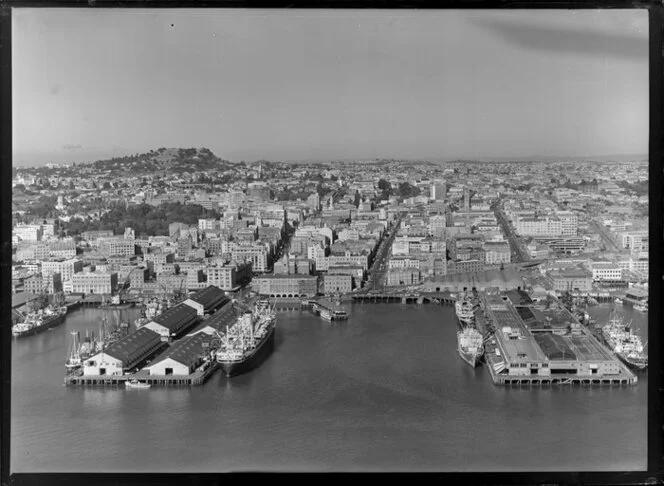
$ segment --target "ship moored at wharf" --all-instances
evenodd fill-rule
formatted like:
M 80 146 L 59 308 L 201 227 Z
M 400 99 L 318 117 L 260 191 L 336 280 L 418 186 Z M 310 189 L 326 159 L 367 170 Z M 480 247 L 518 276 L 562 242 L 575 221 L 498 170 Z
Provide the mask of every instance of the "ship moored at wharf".
M 55 307 L 50 306 L 38 311 L 27 314 L 24 320 L 12 326 L 12 335 L 15 337 L 23 337 L 33 335 L 46 330 L 50 329 L 63 323 L 65 319 L 68 309 L 66 306 Z
M 601 335 L 607 346 L 615 352 L 616 356 L 632 369 L 640 371 L 646 369 L 648 365 L 648 356 L 643 345 L 640 337 L 632 328 L 631 323 L 625 323 L 622 317 L 613 312 L 608 322 L 601 328 Z
M 457 332 L 457 349 L 461 358 L 473 367 L 476 367 L 480 362 L 484 354 L 484 336 L 476 329 L 475 317 L 475 313 L 479 308 L 477 300 L 474 294 L 463 293 L 455 304 L 455 311 L 458 322 L 462 329 Z
M 90 386 L 114 386 L 126 384 L 129 379 L 152 385 L 182 386 L 202 384 L 218 366 L 212 355 L 210 324 L 218 317 L 227 317 L 231 301 L 220 288 L 210 286 L 193 294 L 186 300 L 165 311 L 137 330 L 128 333 L 111 342 L 106 339 L 94 339 L 90 342 L 92 351 L 84 360 L 81 355 L 82 367 L 68 367 L 64 384 Z
M 252 310 L 242 314 L 232 326 L 228 327 L 223 335 L 216 333 L 219 340 L 219 346 L 216 352 L 216 360 L 221 366 L 227 377 L 235 376 L 249 371 L 259 364 L 273 348 L 276 322 L 276 314 L 274 308 L 267 301 L 259 300 L 255 304 Z

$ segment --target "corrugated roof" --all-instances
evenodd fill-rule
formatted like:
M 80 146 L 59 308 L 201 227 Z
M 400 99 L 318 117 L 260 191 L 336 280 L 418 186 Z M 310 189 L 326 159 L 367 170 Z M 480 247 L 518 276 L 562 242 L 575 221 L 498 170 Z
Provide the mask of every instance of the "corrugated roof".
M 192 322 L 197 316 L 197 311 L 191 307 L 183 303 L 180 303 L 151 320 L 171 330 L 176 330 Z
M 550 360 L 576 360 L 576 356 L 572 351 L 563 338 L 560 336 L 549 333 L 534 334 L 534 339 L 545 354 Z
M 131 362 L 136 353 L 143 348 L 147 348 L 160 341 L 160 335 L 147 328 L 142 327 L 108 346 L 104 351 L 107 354 L 120 360 L 126 364 Z
M 232 312 L 217 312 L 203 322 L 203 327 L 210 326 L 220 331 L 225 330 L 226 325 L 230 326 L 233 322 L 234 323 L 238 316 L 240 312 L 238 309 L 234 308 Z
M 198 291 L 188 298 L 194 301 L 203 305 L 205 309 L 215 306 L 220 302 L 229 300 L 224 291 L 217 287 L 212 285 Z
M 203 346 L 203 342 L 210 339 L 210 337 L 204 334 L 196 334 L 196 335 L 185 337 L 175 343 L 167 350 L 155 359 L 149 366 L 152 366 L 166 359 L 170 358 L 177 362 L 187 366 L 191 366 L 196 364 L 204 352 Z

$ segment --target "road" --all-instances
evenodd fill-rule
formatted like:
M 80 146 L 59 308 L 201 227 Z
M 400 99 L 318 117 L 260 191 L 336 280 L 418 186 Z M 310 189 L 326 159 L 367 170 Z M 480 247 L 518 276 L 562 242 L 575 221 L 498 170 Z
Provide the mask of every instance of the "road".
M 371 267 L 368 272 L 368 279 L 363 291 L 365 292 L 371 290 L 382 289 L 385 284 L 385 276 L 387 269 L 387 262 L 392 244 L 396 236 L 401 223 L 402 217 L 400 216 L 390 234 L 387 238 L 384 238 L 379 247 Z
M 500 203 L 493 205 L 493 210 L 506 238 L 510 246 L 512 261 L 513 262 L 517 263 L 530 261 L 530 256 L 528 253 L 525 243 L 522 238 L 519 237 L 515 234 L 513 229 L 507 218 L 500 207 Z
M 608 229 L 601 224 L 594 220 L 591 220 L 589 225 L 593 230 L 599 234 L 602 240 L 609 249 L 610 247 L 614 251 L 620 251 L 622 250 L 614 241 L 610 236 Z

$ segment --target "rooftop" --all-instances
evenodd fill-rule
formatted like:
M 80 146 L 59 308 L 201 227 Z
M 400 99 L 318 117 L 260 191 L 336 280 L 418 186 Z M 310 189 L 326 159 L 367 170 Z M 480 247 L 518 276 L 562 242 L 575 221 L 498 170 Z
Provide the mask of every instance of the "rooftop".
M 189 298 L 195 302 L 201 304 L 206 308 L 212 307 L 217 305 L 221 302 L 226 302 L 229 300 L 224 291 L 217 287 L 212 285 L 207 287 L 192 294 Z
M 193 308 L 183 303 L 180 303 L 152 319 L 152 321 L 161 325 L 169 329 L 174 330 L 182 325 L 183 322 L 190 322 L 197 317 L 197 311 Z
M 177 362 L 187 366 L 191 366 L 196 364 L 204 354 L 203 342 L 211 338 L 203 333 L 191 336 L 187 336 L 174 343 L 170 348 L 153 360 L 150 367 L 168 358 L 170 358 Z
M 143 348 L 151 345 L 155 342 L 160 341 L 160 336 L 149 328 L 142 327 L 108 346 L 103 352 L 120 360 L 124 363 L 129 363 L 138 351 Z

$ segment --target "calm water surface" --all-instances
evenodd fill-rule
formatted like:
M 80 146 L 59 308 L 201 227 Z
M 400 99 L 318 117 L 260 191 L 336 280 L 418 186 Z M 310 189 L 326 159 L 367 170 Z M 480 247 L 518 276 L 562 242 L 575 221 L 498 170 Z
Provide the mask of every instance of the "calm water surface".
M 279 315 L 274 353 L 255 371 L 229 380 L 217 373 L 201 387 L 136 390 L 63 387 L 63 369 L 72 329 L 98 331 L 99 316 L 109 312 L 89 309 L 73 311 L 61 327 L 13 342 L 11 472 L 115 472 L 336 471 L 499 471 L 566 470 L 579 471 L 642 470 L 646 468 L 647 441 L 647 376 L 643 373 L 636 387 L 519 389 L 494 386 L 484 365 L 472 370 L 456 353 L 456 327 L 452 309 L 432 305 L 354 304 L 350 321 L 331 325 L 305 311 L 285 311 Z M 619 311 L 627 314 L 647 339 L 646 315 L 621 307 Z M 612 307 L 604 305 L 592 308 L 592 314 L 604 319 Z

